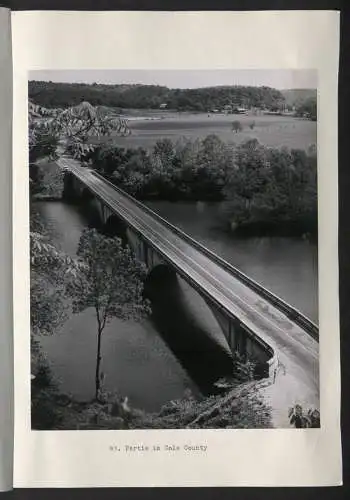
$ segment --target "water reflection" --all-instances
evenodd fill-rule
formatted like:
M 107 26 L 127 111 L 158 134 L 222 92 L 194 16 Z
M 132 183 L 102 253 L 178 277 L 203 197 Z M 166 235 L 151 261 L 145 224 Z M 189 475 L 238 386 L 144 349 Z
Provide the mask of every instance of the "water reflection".
M 148 411 L 156 411 L 167 401 L 182 397 L 186 388 L 198 395 L 197 388 L 149 321 L 138 323 L 113 319 L 105 328 L 102 341 L 102 371 L 105 376 L 104 384 L 106 390 L 129 396 L 130 404 Z M 94 394 L 94 376 L 96 353 L 96 319 L 92 308 L 81 313 L 73 316 L 64 324 L 62 329 L 50 337 L 42 338 L 41 343 L 51 363 L 54 374 L 59 380 L 60 389 L 64 392 L 72 394 L 77 400 L 90 400 Z M 41 213 L 54 245 L 74 257 L 82 230 L 87 223 L 77 207 L 58 202 L 41 202 L 36 205 L 36 209 Z
M 226 208 L 224 203 L 176 203 L 158 201 L 146 203 L 149 207 L 199 241 L 260 284 L 279 296 L 298 309 L 313 321 L 318 323 L 318 261 L 316 245 L 300 238 L 276 237 L 237 238 L 223 230 L 223 223 Z

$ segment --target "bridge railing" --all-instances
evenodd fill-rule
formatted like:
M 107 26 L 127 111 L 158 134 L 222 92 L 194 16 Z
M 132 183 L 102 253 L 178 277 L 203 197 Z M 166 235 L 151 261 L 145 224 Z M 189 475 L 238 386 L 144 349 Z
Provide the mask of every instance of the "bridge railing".
M 117 191 L 128 198 L 145 211 L 161 222 L 174 232 L 190 243 L 209 257 L 222 267 L 229 272 L 246 285 L 271 303 L 288 317 L 301 327 L 318 342 L 319 335 L 319 327 L 298 310 L 288 304 L 282 299 L 258 283 L 218 255 L 175 226 L 158 214 L 141 202 L 115 185 L 94 170 L 93 173 L 107 183 Z
M 222 310 L 227 318 L 235 324 L 238 322 L 240 329 L 244 330 L 247 336 L 256 344 L 268 355 L 268 359 L 266 361 L 268 377 L 274 381 L 278 364 L 278 355 L 276 351 L 270 343 L 259 335 L 255 333 L 254 328 L 249 326 L 246 321 L 243 324 L 232 312 L 226 305 L 221 303 L 204 289 L 205 290 L 201 290 L 201 294 L 206 297 L 220 310 Z M 112 184 L 111 182 L 107 180 L 96 172 L 92 172 L 115 190 L 121 194 L 127 197 L 134 202 L 144 210 L 148 211 L 151 215 L 158 219 L 165 224 L 171 229 L 177 232 L 184 238 L 188 239 L 192 245 L 197 245 L 197 242 L 157 214 L 137 200 Z M 197 287 L 197 283 L 193 280 L 191 276 L 186 277 L 195 290 Z M 181 274 L 181 269 L 177 266 L 176 262 L 171 261 L 176 270 Z M 92 189 L 98 197 L 99 193 L 92 188 Z M 66 160 L 70 161 L 70 158 L 66 157 Z M 67 170 L 69 170 L 69 166 L 66 166 Z M 152 240 L 148 243 L 152 245 Z M 207 250 L 204 246 L 202 250 Z M 103 201 L 108 204 L 107 200 Z M 141 234 L 144 238 L 146 236 Z

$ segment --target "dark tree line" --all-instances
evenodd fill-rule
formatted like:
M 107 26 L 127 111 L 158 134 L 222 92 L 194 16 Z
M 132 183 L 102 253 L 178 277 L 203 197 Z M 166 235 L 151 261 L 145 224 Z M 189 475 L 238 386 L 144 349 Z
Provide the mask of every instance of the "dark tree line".
M 221 86 L 192 89 L 170 89 L 164 86 L 135 84 L 123 85 L 90 84 L 76 83 L 61 83 L 37 81 L 29 81 L 29 98 L 33 100 L 38 104 L 45 107 L 62 107 L 75 106 L 83 100 L 88 102 L 95 106 L 105 106 L 117 108 L 158 109 L 161 104 L 166 104 L 169 109 L 196 111 L 207 111 L 214 108 L 220 108 L 226 105 L 265 108 L 278 111 L 285 102 L 285 98 L 281 92 L 275 89 L 267 87 L 233 86 Z
M 143 149 L 127 149 L 111 146 L 100 146 L 88 156 L 96 170 L 117 185 L 139 199 L 192 200 L 220 201 L 225 200 L 229 202 L 228 221 L 239 228 L 249 228 L 254 232 L 259 232 L 263 227 L 268 232 L 272 230 L 292 231 L 293 234 L 317 233 L 317 163 L 315 150 L 281 149 L 265 147 L 256 140 L 250 140 L 233 148 L 224 143 L 215 134 L 201 140 L 191 141 L 183 139 L 174 144 L 168 139 L 159 140 L 150 152 Z
M 306 100 L 298 105 L 296 108 L 296 115 L 301 117 L 305 117 L 312 120 L 313 121 L 317 121 L 317 98 L 315 97 L 316 98 L 311 97 Z

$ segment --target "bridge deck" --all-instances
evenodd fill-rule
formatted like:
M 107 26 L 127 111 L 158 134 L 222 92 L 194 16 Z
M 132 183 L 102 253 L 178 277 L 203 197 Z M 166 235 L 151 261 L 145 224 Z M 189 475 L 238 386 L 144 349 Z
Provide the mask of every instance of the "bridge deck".
M 274 387 L 268 389 L 268 395 L 271 400 L 271 405 L 275 410 L 275 425 L 288 425 L 286 408 L 298 402 L 306 407 L 319 406 L 318 343 L 306 331 L 277 308 L 194 245 L 187 241 L 141 206 L 86 168 L 81 167 L 74 160 L 62 157 L 59 161 L 60 166 L 67 168 L 116 213 L 126 220 L 128 224 L 141 234 L 158 252 L 178 270 L 181 275 L 195 286 L 201 292 L 238 319 L 266 344 L 271 347 L 278 356 L 280 367 Z

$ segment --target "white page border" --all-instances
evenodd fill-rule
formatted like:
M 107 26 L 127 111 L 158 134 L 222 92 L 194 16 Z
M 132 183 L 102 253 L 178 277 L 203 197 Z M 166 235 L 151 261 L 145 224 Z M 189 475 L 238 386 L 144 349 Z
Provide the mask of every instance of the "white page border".
M 13 13 L 14 117 L 14 220 L 15 374 L 15 470 L 14 479 L 16 487 L 41 486 L 254 486 L 333 485 L 341 483 L 341 447 L 339 427 L 340 399 L 337 226 L 338 222 L 337 182 L 337 82 L 339 39 L 339 13 L 324 11 L 256 12 L 20 12 Z M 29 360 L 29 297 L 27 123 L 27 76 L 30 69 L 79 69 L 172 69 L 255 68 L 316 69 L 319 81 L 318 93 L 319 215 L 319 295 L 321 411 L 322 429 L 289 430 L 103 431 L 30 431 Z M 176 443 L 180 445 L 190 441 L 208 444 L 208 452 L 199 456 L 182 453 L 178 455 L 150 454 L 142 456 L 109 453 L 108 446 L 117 443 Z

